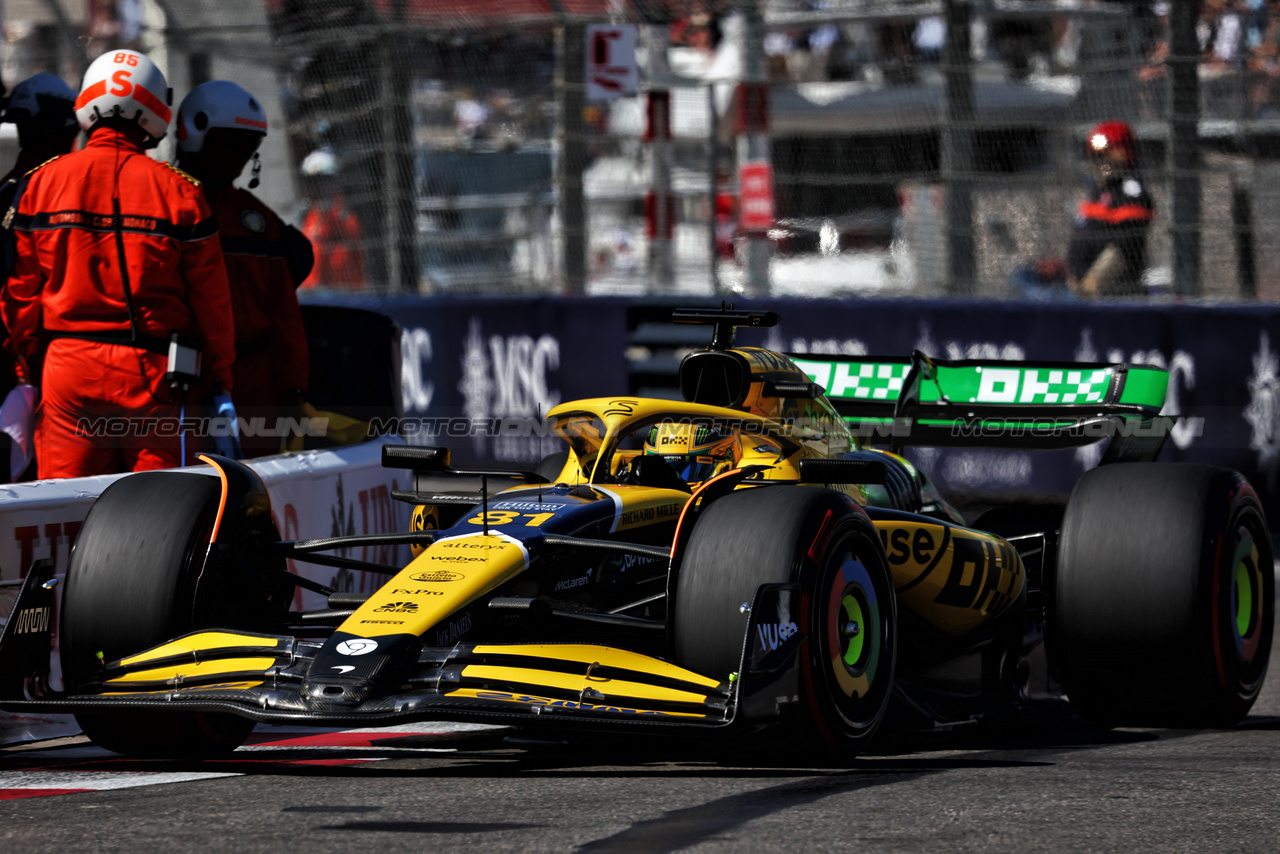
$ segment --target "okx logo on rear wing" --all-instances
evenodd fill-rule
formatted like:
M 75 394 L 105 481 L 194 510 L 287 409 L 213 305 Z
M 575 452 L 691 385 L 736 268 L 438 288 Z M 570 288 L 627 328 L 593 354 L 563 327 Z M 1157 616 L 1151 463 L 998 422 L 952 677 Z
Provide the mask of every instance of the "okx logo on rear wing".
M 1109 437 L 1122 440 L 1111 445 L 1125 459 L 1154 458 L 1176 418 L 1159 415 L 1168 386 L 1168 372 L 1152 366 L 1096 363 L 933 360 L 916 350 L 911 357 L 855 357 L 797 354 L 789 358 L 827 392 L 826 396 L 857 434 L 872 442 L 902 447 L 908 445 L 1061 448 L 1081 446 Z

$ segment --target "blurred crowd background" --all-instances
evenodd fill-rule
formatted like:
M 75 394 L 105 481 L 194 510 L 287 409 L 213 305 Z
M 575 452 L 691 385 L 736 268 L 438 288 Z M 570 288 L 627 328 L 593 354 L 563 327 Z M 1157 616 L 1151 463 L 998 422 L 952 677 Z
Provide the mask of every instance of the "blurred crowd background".
M 259 195 L 314 237 L 321 260 L 307 287 L 404 293 L 841 296 L 853 295 L 1017 297 L 1013 272 L 1062 257 L 1087 177 L 1085 139 L 1094 123 L 1113 118 L 1131 123 L 1138 139 L 1140 171 L 1157 205 L 1143 284 L 1151 299 L 1280 300 L 1280 0 L 1212 0 L 1193 4 L 1195 56 L 1172 49 L 1170 14 L 1182 0 L 926 0 L 107 0 L 4 0 L 0 71 L 7 87 L 40 70 L 56 73 L 77 89 L 84 66 L 104 50 L 126 45 L 148 52 L 165 70 L 178 98 L 205 79 L 231 79 L 262 98 L 271 120 Z M 739 81 L 764 81 L 769 119 L 762 150 L 772 168 L 773 228 L 751 237 L 738 226 L 743 127 Z M 584 86 L 585 26 L 604 23 L 636 26 L 639 88 L 635 94 L 593 101 Z M 649 119 L 652 89 L 669 92 L 672 141 L 655 146 Z M 652 218 L 655 181 L 671 196 L 669 240 Z M 16 146 L 11 125 L 0 126 L 0 161 L 6 166 Z M 1170 154 L 1189 134 L 1191 157 Z M 948 38 L 955 21 L 964 21 L 965 38 Z M 1196 248 L 1196 265 L 1185 267 L 1185 246 Z M 967 139 L 962 161 L 951 145 Z

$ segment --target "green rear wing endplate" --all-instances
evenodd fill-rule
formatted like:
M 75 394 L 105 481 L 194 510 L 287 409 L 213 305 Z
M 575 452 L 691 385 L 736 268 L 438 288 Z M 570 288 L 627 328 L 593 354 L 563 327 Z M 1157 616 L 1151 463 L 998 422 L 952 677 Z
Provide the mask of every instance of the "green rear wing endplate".
M 1108 437 L 1124 440 L 1112 446 L 1127 459 L 1154 458 L 1175 419 L 1159 416 L 1168 386 L 1168 372 L 1152 366 L 1066 362 L 952 361 L 932 360 L 917 351 L 910 357 L 791 355 L 792 361 L 826 390 L 826 397 L 856 433 L 880 444 L 985 447 L 1065 448 L 1086 445 Z

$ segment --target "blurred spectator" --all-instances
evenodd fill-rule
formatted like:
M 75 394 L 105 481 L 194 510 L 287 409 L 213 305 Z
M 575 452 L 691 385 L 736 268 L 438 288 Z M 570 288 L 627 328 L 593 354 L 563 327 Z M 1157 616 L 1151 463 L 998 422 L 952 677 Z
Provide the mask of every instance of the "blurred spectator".
M 1016 80 L 1024 80 L 1031 74 L 1033 57 L 1047 55 L 1052 51 L 1054 44 L 1053 22 L 1049 18 L 1011 17 L 1001 18 L 997 17 L 990 22 L 990 37 L 1000 55 L 1007 65 L 1009 76 Z
M 793 35 L 787 32 L 773 30 L 765 34 L 763 46 L 765 54 L 766 72 L 771 82 L 785 82 L 789 79 L 788 56 L 795 50 Z
M 1137 142 L 1131 127 L 1125 122 L 1107 121 L 1093 127 L 1086 144 L 1092 180 L 1089 196 L 1080 204 L 1067 255 L 1068 283 L 1078 295 L 1088 298 L 1099 296 L 1127 296 L 1143 294 L 1142 276 L 1146 266 L 1147 236 L 1154 215 L 1154 205 L 1138 174 Z
M 714 220 L 716 255 L 720 260 L 733 260 L 735 256 L 735 240 L 737 233 L 737 196 L 733 191 L 731 171 L 722 165 L 716 168 L 716 191 L 713 216 Z
M 1244 21 L 1244 48 L 1245 52 L 1251 52 L 1260 45 L 1267 28 L 1269 18 L 1266 0 L 1242 0 L 1242 13 Z
M 912 22 L 902 22 L 892 21 L 877 25 L 877 32 L 881 69 L 885 82 L 892 84 L 913 83 L 917 80 L 915 48 L 913 37 L 915 26 Z
M 315 266 L 301 287 L 320 286 L 339 289 L 361 289 L 366 287 L 363 252 L 363 234 L 356 215 L 348 208 L 337 181 L 339 162 L 331 149 L 325 147 L 308 154 L 301 166 L 302 174 L 311 179 L 313 186 L 312 204 L 305 214 L 301 230 L 314 247 Z
M 459 135 L 468 142 L 486 138 L 488 134 L 488 125 L 490 117 L 490 109 L 475 98 L 473 91 L 467 87 L 461 93 L 454 106 L 454 119 Z
M 1145 295 L 1143 277 L 1146 266 L 1148 232 L 1154 216 L 1154 205 L 1139 176 L 1136 139 L 1128 123 L 1107 120 L 1091 129 L 1086 145 L 1092 180 L 1088 195 L 1080 202 L 1065 260 L 1048 257 L 1016 269 L 1009 280 L 1013 289 L 1027 299 L 1046 300 Z
M 913 42 L 923 63 L 934 64 L 939 63 L 946 38 L 946 27 L 945 20 L 940 16 L 930 16 L 919 19 L 913 34 Z
M 1243 23 L 1238 4 L 1232 0 L 1208 0 L 1203 9 L 1201 17 L 1197 24 L 1197 32 L 1203 60 L 1210 68 L 1226 71 L 1236 67 L 1240 59 L 1244 36 Z
M 1259 42 L 1250 53 L 1248 67 L 1251 77 L 1251 102 L 1254 117 L 1269 118 L 1275 116 L 1278 91 L 1277 86 L 1280 81 L 1280 0 L 1269 0 L 1265 8 L 1267 23 Z
M 634 278 L 639 269 L 639 258 L 635 250 L 634 239 L 629 229 L 619 227 L 615 232 L 615 249 L 613 261 L 614 272 L 628 279 Z
M 797 79 L 812 80 L 829 80 L 829 62 L 833 51 L 839 48 L 843 41 L 840 29 L 833 24 L 824 24 L 809 32 L 806 41 L 808 49 L 808 61 L 803 78 L 797 77 Z
M 717 48 L 721 39 L 719 21 L 705 14 L 698 14 L 691 17 L 678 19 L 672 26 L 670 36 L 672 46 L 681 46 L 711 52 Z
M 1167 63 L 1170 50 L 1168 36 L 1168 3 L 1157 3 L 1153 8 L 1155 20 L 1149 28 L 1143 41 L 1146 48 L 1144 64 L 1138 68 L 1139 92 L 1143 119 L 1161 119 L 1165 114 Z

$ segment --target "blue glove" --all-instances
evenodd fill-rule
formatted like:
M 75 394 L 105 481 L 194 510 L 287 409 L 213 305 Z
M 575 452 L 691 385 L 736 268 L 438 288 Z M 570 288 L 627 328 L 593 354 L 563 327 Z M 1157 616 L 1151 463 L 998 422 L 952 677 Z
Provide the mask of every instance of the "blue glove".
M 237 414 L 231 397 L 225 391 L 217 390 L 213 397 L 215 416 L 211 429 L 213 443 L 218 454 L 233 460 L 241 460 L 245 458 L 239 439 Z

